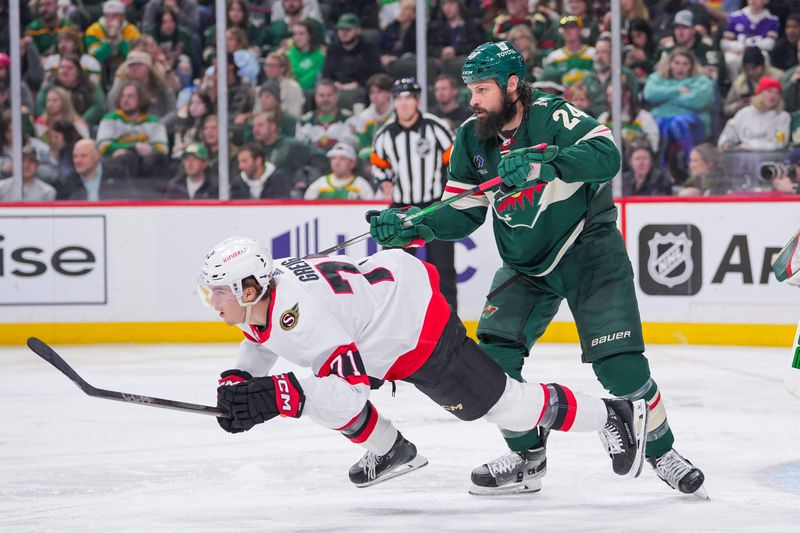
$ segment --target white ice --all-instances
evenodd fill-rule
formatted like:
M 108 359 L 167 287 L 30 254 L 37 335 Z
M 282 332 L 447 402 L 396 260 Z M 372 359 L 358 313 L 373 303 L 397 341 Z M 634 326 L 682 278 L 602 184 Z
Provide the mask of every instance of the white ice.
M 225 434 L 211 417 L 85 397 L 67 378 L 25 348 L 0 348 L 0 531 L 4 532 L 360 531 L 625 531 L 680 532 L 691 531 L 800 532 L 800 401 L 787 394 L 781 382 L 789 349 L 724 348 L 652 346 L 648 352 L 654 377 L 659 382 L 676 439 L 676 449 L 705 471 L 710 501 L 701 501 L 670 490 L 646 465 L 640 478 L 632 480 L 615 476 L 595 434 L 556 434 L 551 437 L 543 491 L 537 494 L 489 498 L 466 494 L 470 470 L 505 451 L 496 428 L 483 422 L 462 423 L 408 385 L 400 382 L 394 399 L 388 386 L 374 393 L 373 401 L 431 461 L 426 468 L 368 489 L 351 487 L 345 472 L 363 451 L 338 435 L 306 420 L 274 420 L 241 435 Z M 56 348 L 85 379 L 97 387 L 213 405 L 217 373 L 233 365 L 235 345 L 151 346 L 65 346 Z M 556 381 L 587 393 L 604 394 L 588 366 L 580 364 L 575 346 L 542 344 L 524 367 L 527 381 Z

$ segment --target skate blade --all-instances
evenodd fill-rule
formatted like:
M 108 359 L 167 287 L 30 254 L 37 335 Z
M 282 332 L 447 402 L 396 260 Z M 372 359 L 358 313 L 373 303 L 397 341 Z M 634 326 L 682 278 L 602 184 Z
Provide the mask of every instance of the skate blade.
M 631 469 L 626 477 L 636 478 L 641 474 L 645 458 L 645 454 L 647 431 L 647 426 L 649 411 L 646 401 L 642 399 L 633 402 L 633 421 L 638 452 Z
M 424 457 L 418 454 L 415 458 L 408 462 L 403 464 L 375 479 L 366 483 L 359 484 L 355 484 L 356 487 L 361 488 L 372 486 L 402 475 L 406 474 L 423 467 L 428 464 L 428 460 Z
M 542 487 L 541 479 L 530 479 L 525 481 L 502 486 L 503 487 L 482 487 L 471 483 L 468 493 L 476 496 L 497 496 L 528 493 L 535 493 L 540 491 Z
M 698 499 L 709 501 L 710 499 L 704 485 L 701 485 L 696 491 L 690 494 L 690 496 L 692 496 Z

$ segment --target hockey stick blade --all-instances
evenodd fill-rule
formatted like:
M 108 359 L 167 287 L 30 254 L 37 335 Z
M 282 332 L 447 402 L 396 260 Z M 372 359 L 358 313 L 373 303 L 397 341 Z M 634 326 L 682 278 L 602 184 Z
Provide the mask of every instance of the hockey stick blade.
M 83 392 L 92 397 L 100 398 L 161 408 L 215 416 L 223 416 L 222 411 L 218 408 L 204 405 L 133 394 L 96 388 L 87 382 L 54 350 L 44 342 L 37 338 L 32 337 L 27 340 L 27 346 L 35 353 L 53 366 L 75 383 Z

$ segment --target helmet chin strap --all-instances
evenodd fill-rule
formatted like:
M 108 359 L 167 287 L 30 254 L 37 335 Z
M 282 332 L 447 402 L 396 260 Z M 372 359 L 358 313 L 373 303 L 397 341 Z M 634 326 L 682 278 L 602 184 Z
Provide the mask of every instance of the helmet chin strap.
M 245 325 L 249 325 L 253 322 L 251 321 L 252 315 L 253 306 L 263 299 L 267 292 L 268 287 L 263 287 L 261 292 L 255 300 L 251 302 L 242 302 L 240 298 L 237 298 L 239 302 L 245 309 L 245 317 L 243 323 Z

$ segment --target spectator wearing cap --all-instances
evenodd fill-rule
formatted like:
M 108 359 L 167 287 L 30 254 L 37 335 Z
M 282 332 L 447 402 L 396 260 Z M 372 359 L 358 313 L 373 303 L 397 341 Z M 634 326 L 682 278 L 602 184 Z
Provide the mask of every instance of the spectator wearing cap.
M 133 199 L 138 197 L 138 192 L 129 177 L 129 169 L 124 165 L 112 160 L 102 161 L 96 142 L 91 139 L 81 139 L 75 143 L 72 154 L 75 172 L 66 178 L 62 186 L 58 188 L 58 200 L 84 200 L 94 202 L 109 199 Z
M 178 173 L 167 185 L 164 197 L 168 199 L 186 199 L 190 200 L 201 199 L 215 199 L 219 197 L 218 184 L 216 178 L 210 173 L 208 163 L 209 155 L 205 146 L 200 143 L 192 143 L 183 151 L 181 169 Z
M 140 84 L 145 89 L 149 99 L 147 107 L 147 113 L 159 119 L 169 133 L 173 133 L 176 117 L 176 103 L 174 94 L 166 84 L 166 80 L 161 77 L 153 67 L 153 59 L 147 52 L 136 50 L 131 50 L 123 64 L 117 70 L 114 82 L 107 96 L 108 108 L 113 109 L 115 103 L 118 99 L 121 88 L 129 81 L 134 81 Z
M 596 43 L 592 67 L 592 71 L 584 76 L 582 80 L 587 92 L 590 104 L 591 115 L 597 117 L 608 109 L 606 97 L 606 87 L 611 79 L 611 41 L 610 36 L 601 36 Z M 638 78 L 631 69 L 623 65 L 621 71 L 622 82 L 627 85 L 630 93 L 638 99 L 639 91 L 639 82 Z
M 354 174 L 354 170 L 357 164 L 357 157 L 355 149 L 346 143 L 338 143 L 327 153 L 330 163 L 332 172 L 320 177 L 309 185 L 304 194 L 304 200 L 371 200 L 375 196 L 372 188 L 367 180 Z
M 298 118 L 284 111 L 282 107 L 280 85 L 278 79 L 273 79 L 267 81 L 258 88 L 258 97 L 253 111 L 254 115 L 261 112 L 270 112 L 274 113 L 279 121 L 280 133 L 290 137 L 294 137 L 296 133 Z M 248 123 L 251 127 L 252 122 Z
M 56 199 L 56 191 L 54 187 L 37 178 L 37 171 L 39 167 L 39 162 L 36 149 L 30 145 L 23 147 L 22 160 L 22 202 L 49 202 Z M 6 202 L 13 201 L 12 194 L 13 182 L 13 178 L 0 180 L 0 202 Z
M 431 113 L 443 119 L 449 124 L 450 128 L 454 131 L 468 118 L 472 115 L 472 111 L 465 105 L 458 101 L 459 89 L 458 83 L 454 77 L 447 74 L 441 74 L 436 79 L 434 83 L 434 93 L 435 107 L 431 108 Z
M 367 82 L 367 89 L 370 105 L 359 113 L 347 120 L 356 137 L 356 145 L 359 157 L 368 161 L 371 150 L 372 143 L 375 133 L 388 119 L 393 111 L 391 89 L 394 81 L 386 74 L 381 73 L 371 76 Z
M 715 48 L 711 39 L 698 33 L 696 28 L 692 11 L 688 9 L 684 9 L 674 14 L 672 35 L 662 40 L 661 44 L 655 55 L 657 59 L 665 57 L 676 47 L 682 47 L 692 52 L 700 65 L 704 67 L 705 73 L 712 79 L 723 85 L 727 79 L 727 70 L 723 65 L 721 52 Z
M 127 81 L 122 83 L 114 106 L 115 110 L 105 115 L 98 126 L 97 139 L 100 151 L 104 156 L 121 159 L 131 170 L 136 177 L 147 177 L 161 175 L 168 170 L 167 145 L 167 131 L 159 118 L 148 113 L 149 101 L 146 90 L 142 85 L 135 81 Z
M 295 184 L 291 176 L 285 171 L 266 159 L 263 148 L 257 143 L 249 143 L 241 147 L 237 154 L 237 158 L 239 173 L 234 178 L 232 184 L 231 197 L 235 199 L 287 199 L 293 197 L 293 191 Z
M 369 77 L 383 70 L 378 49 L 364 41 L 361 37 L 361 24 L 357 14 L 347 13 L 340 16 L 336 25 L 337 41 L 328 47 L 322 74 L 323 78 L 332 80 L 339 90 L 356 90 L 364 87 Z
M 781 193 L 796 194 L 800 193 L 800 148 L 795 148 L 788 153 L 784 163 L 787 168 L 787 172 L 774 177 L 771 181 L 773 190 Z
M 322 23 L 318 19 L 307 16 L 304 12 L 304 4 L 303 0 L 281 0 L 280 4 L 283 9 L 283 15 L 279 18 L 275 18 L 267 28 L 265 34 L 265 41 L 267 45 L 276 48 L 284 46 L 286 40 L 292 38 L 294 25 L 302 21 L 307 21 L 312 28 L 318 39 L 322 39 L 325 33 L 325 29 Z
M 414 0 L 400 0 L 399 7 L 395 20 L 391 23 L 381 32 L 378 44 L 381 50 L 381 64 L 386 67 L 401 57 L 415 54 L 416 50 L 416 6 Z
M 96 22 L 90 25 L 86 30 L 84 40 L 88 53 L 93 56 L 112 73 L 127 57 L 132 41 L 140 36 L 140 31 L 135 25 L 125 19 L 125 6 L 121 0 L 107 0 L 103 5 L 103 16 Z
M 651 105 L 651 111 L 659 126 L 661 156 L 659 163 L 663 166 L 675 148 L 682 152 L 683 168 L 688 164 L 688 156 L 693 146 L 705 140 L 710 132 L 710 119 L 709 110 L 714 98 L 714 90 L 710 79 L 703 73 L 691 52 L 681 48 L 675 48 L 648 78 L 644 88 L 644 100 Z
M 672 184 L 672 178 L 666 170 L 655 163 L 655 155 L 649 144 L 633 144 L 629 150 L 628 162 L 629 170 L 622 173 L 622 182 L 623 196 L 665 196 L 671 194 Z
M 599 26 L 590 9 L 589 0 L 565 0 L 565 14 L 575 16 L 580 18 L 582 22 L 581 32 L 581 40 L 585 43 L 594 46 L 600 35 Z M 553 24 L 552 28 L 558 35 L 560 24 Z M 559 36 L 559 44 L 561 44 L 561 40 Z
M 788 112 L 793 113 L 800 111 L 800 65 L 796 65 L 788 70 L 784 75 L 782 80 L 783 92 L 782 96 Z M 800 48 L 798 48 L 797 57 L 800 62 Z
M 569 86 L 580 80 L 586 75 L 592 72 L 595 49 L 587 44 L 582 43 L 581 36 L 582 20 L 575 16 L 566 16 L 561 19 L 560 24 L 563 32 L 564 46 L 549 53 L 543 62 L 542 79 L 555 81 L 565 86 Z
M 783 72 L 771 66 L 765 64 L 765 59 L 762 51 L 756 47 L 750 47 L 745 50 L 742 65 L 742 71 L 733 82 L 724 102 L 723 110 L 725 118 L 731 118 L 741 109 L 750 104 L 750 99 L 754 95 L 760 79 L 765 76 L 778 80 L 782 78 Z
M 298 140 L 314 146 L 321 150 L 326 151 L 338 142 L 346 142 L 354 146 L 356 141 L 354 133 L 348 121 L 352 116 L 351 111 L 339 108 L 339 91 L 333 81 L 323 79 L 316 86 L 314 96 L 315 109 L 305 114 L 301 120 L 301 125 L 297 128 L 296 135 Z
M 38 0 L 37 4 L 38 18 L 34 19 L 25 29 L 25 36 L 31 38 L 36 46 L 40 56 L 45 57 L 52 54 L 57 53 L 57 38 L 60 32 L 66 28 L 72 28 L 77 29 L 77 26 L 67 18 L 63 18 L 59 17 L 58 6 L 58 0 Z
M 713 196 L 727 194 L 731 188 L 731 182 L 726 177 L 720 166 L 719 152 L 717 148 L 708 143 L 703 143 L 693 148 L 689 158 L 689 178 L 682 183 L 680 188 L 677 192 L 678 196 L 686 197 L 697 196 Z
M 324 21 L 327 28 L 334 27 L 340 16 L 347 13 L 358 13 L 363 28 L 378 29 L 386 26 L 393 20 L 397 6 L 396 0 L 389 0 L 381 2 L 377 2 L 374 0 L 338 0 L 325 2 L 325 6 Z
M 293 75 L 303 92 L 312 93 L 324 66 L 326 54 L 322 44 L 321 37 L 317 35 L 310 23 L 304 19 L 293 26 L 291 41 L 285 54 L 274 53 L 267 57 L 268 62 L 273 55 L 271 60 L 282 72 L 281 79 L 291 79 L 289 75 Z M 268 72 L 269 64 L 265 62 L 265 72 L 268 78 L 278 77 Z M 303 101 L 300 105 L 300 110 L 297 114 L 301 113 Z
M 463 0 L 442 0 L 439 5 L 442 16 L 432 21 L 429 27 L 428 36 L 429 56 L 445 61 L 454 60 L 468 54 L 485 40 L 485 32 L 477 20 L 467 15 Z
M 773 49 L 780 30 L 779 18 L 773 15 L 765 7 L 769 0 L 747 0 L 747 7 L 730 13 L 720 44 L 730 79 L 735 79 L 738 75 L 742 65 L 743 55 L 747 47 L 756 47 L 765 52 L 769 52 Z
M 252 138 L 263 148 L 266 159 L 287 173 L 298 186 L 304 188 L 309 181 L 308 174 L 317 176 L 329 169 L 329 162 L 324 152 L 295 138 L 285 136 L 280 134 L 278 119 L 274 113 L 262 112 L 254 116 L 252 123 Z M 313 167 L 310 171 L 309 166 Z
M 73 106 L 87 123 L 92 126 L 97 124 L 103 116 L 105 108 L 105 100 L 103 92 L 99 85 L 93 83 L 86 72 L 82 69 L 79 57 L 74 55 L 65 55 L 61 59 L 54 78 L 39 91 L 35 106 L 35 110 L 37 117 L 45 112 L 46 94 L 50 87 L 57 86 L 61 87 L 68 91 L 71 97 Z
M 784 70 L 788 70 L 798 64 L 798 44 L 800 41 L 800 13 L 792 13 L 786 18 L 783 36 L 779 39 L 771 53 L 771 64 L 777 68 Z
M 73 26 L 69 26 L 59 31 L 57 38 L 56 51 L 42 58 L 42 67 L 46 76 L 56 75 L 62 56 L 74 55 L 80 57 L 80 64 L 82 68 L 88 75 L 91 82 L 97 85 L 102 84 L 102 67 L 99 61 L 94 57 L 84 52 L 83 35 L 77 27 Z
M 788 146 L 789 138 L 790 116 L 783 109 L 783 103 L 781 99 L 781 87 L 780 82 L 773 78 L 765 76 L 759 82 L 750 104 L 738 111 L 734 117 L 727 122 L 719 138 L 718 145 L 722 150 L 734 150 L 769 151 L 780 150 Z

